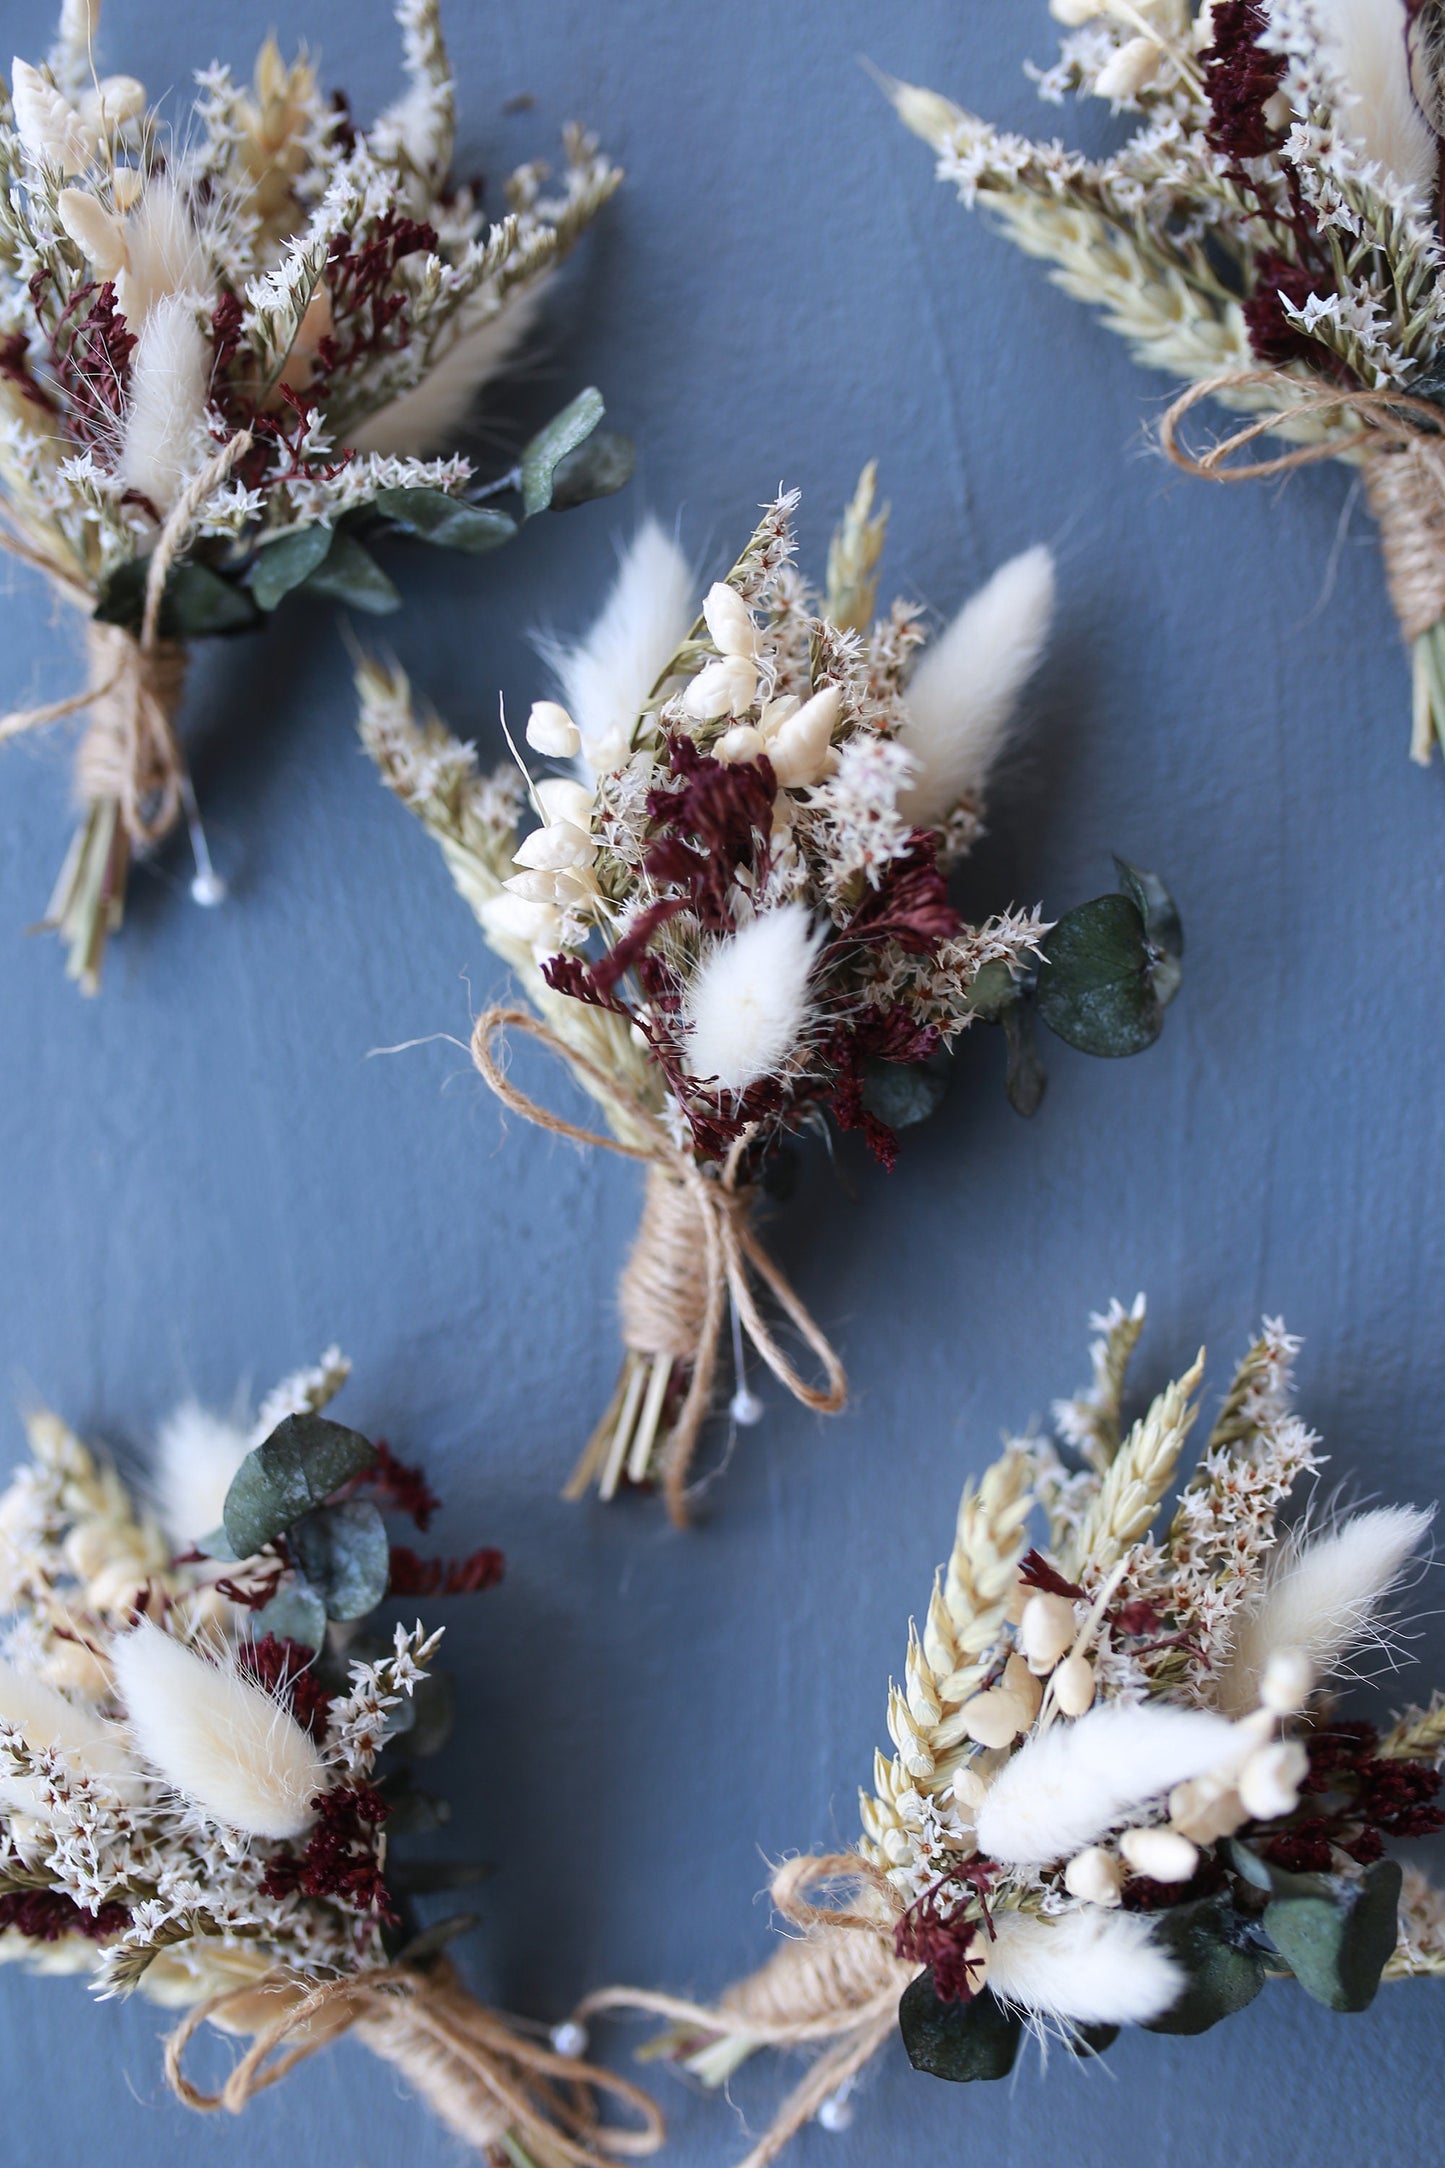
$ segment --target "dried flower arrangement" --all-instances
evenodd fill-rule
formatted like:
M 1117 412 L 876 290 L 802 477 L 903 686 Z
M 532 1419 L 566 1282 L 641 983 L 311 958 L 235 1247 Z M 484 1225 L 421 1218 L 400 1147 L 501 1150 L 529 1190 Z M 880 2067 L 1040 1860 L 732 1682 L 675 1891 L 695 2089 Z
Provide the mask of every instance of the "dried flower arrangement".
M 744 1376 L 744 1337 L 784 1386 L 811 1409 L 835 1413 L 847 1394 L 839 1358 L 759 1242 L 753 1216 L 774 1148 L 791 1132 L 835 1121 L 891 1166 L 900 1128 L 933 1112 L 943 1091 L 935 1059 L 976 1019 L 1005 1028 L 1013 1104 L 1032 1113 L 1044 1088 L 1032 1018 L 1087 1052 L 1120 1057 L 1151 1044 L 1179 982 L 1182 931 L 1162 883 L 1119 862 L 1124 892 L 1095 899 L 1051 926 L 1037 911 L 1015 910 L 970 926 L 949 905 L 945 872 L 980 835 L 984 786 L 1047 637 L 1055 585 L 1050 553 L 1037 547 L 1004 566 L 927 648 L 919 609 L 903 601 L 873 622 L 886 515 L 875 517 L 870 466 L 830 547 L 826 593 L 808 588 L 794 567 L 793 493 L 771 503 L 738 561 L 697 608 L 691 572 L 676 543 L 648 522 L 625 554 L 614 593 L 585 639 L 552 655 L 564 700 L 535 703 L 525 733 L 533 751 L 571 766 L 539 781 L 508 767 L 491 774 L 431 716 L 417 717 L 407 681 L 396 669 L 365 661 L 358 674 L 362 737 L 388 784 L 438 839 L 455 882 L 533 1006 L 489 1009 L 473 1032 L 475 1061 L 503 1102 L 549 1130 L 638 1159 L 648 1170 L 644 1218 L 620 1284 L 625 1355 L 616 1391 L 573 1476 L 568 1495 L 661 1481 L 674 1522 L 687 1520 L 686 1486 L 731 1309 L 738 1423 L 762 1414 Z M 607 1135 L 560 1120 L 518 1092 L 501 1067 L 499 1042 L 509 1029 L 541 1039 L 603 1110 Z M 761 1287 L 817 1359 L 822 1381 L 810 1384 L 779 1343 L 758 1302 Z
M 1364 1647 L 1388 1643 L 1397 1592 L 1431 1516 L 1391 1507 L 1280 1522 L 1289 1495 L 1320 1466 L 1319 1441 L 1292 1410 L 1294 1340 L 1270 1320 L 1238 1370 L 1202 1453 L 1162 1529 L 1156 1524 L 1195 1419 L 1203 1356 L 1126 1433 L 1120 1415 L 1127 1367 L 1144 1320 L 1143 1300 L 1098 1319 L 1091 1388 L 1054 1409 L 1058 1439 L 1016 1440 L 962 1497 L 953 1550 L 887 1705 L 893 1757 L 877 1756 L 856 1853 L 791 1859 L 773 1881 L 774 1904 L 802 1932 L 712 2007 L 617 1988 L 588 1999 L 578 2019 L 617 2007 L 647 2010 L 671 2021 L 652 2049 L 718 2087 L 758 2048 L 811 2046 L 822 2051 L 746 2164 L 763 2168 L 809 2117 L 840 2124 L 857 2075 L 898 2026 L 915 2067 L 953 2081 L 1002 2077 L 1013 2067 L 1025 2030 L 1096 2057 L 1125 2023 L 1164 2033 L 1198 2033 L 1248 2004 L 1270 1978 L 1290 1978 L 1332 2011 L 1365 2009 L 1382 1979 L 1445 1973 L 1445 1905 L 1419 1874 L 1386 1855 L 1389 1844 L 1445 1828 L 1438 1806 L 1445 1709 L 1440 1695 L 1384 1730 L 1335 1715 L 1334 1689 Z M 852 1892 L 844 1910 L 809 1900 L 824 1884 Z M 1047 1550 L 1028 1548 L 1033 1512 L 1047 1521 Z
M 440 456 L 485 381 L 516 352 L 546 280 L 621 179 L 587 136 L 570 129 L 561 187 L 549 195 L 543 166 L 521 167 L 508 181 L 508 215 L 489 225 L 473 191 L 452 182 L 453 88 L 435 0 L 396 0 L 406 59 L 403 95 L 364 133 L 321 89 L 305 54 L 288 66 L 268 39 L 248 90 L 217 63 L 198 73 L 196 98 L 175 128 L 164 127 L 133 77 L 96 77 L 91 56 L 100 0 L 64 0 L 57 40 L 43 68 L 15 59 L 9 96 L 0 93 L 0 544 L 87 617 L 88 681 L 76 696 L 0 720 L 0 739 L 88 710 L 75 768 L 83 818 L 46 916 L 68 944 L 70 974 L 94 992 L 107 935 L 120 924 L 131 854 L 153 849 L 186 818 L 196 853 L 195 899 L 220 900 L 176 728 L 190 640 L 254 627 L 293 589 L 384 612 L 401 599 L 362 539 L 388 530 L 474 554 L 504 543 L 518 523 L 496 498 L 514 498 L 520 518 L 621 485 L 631 457 L 623 439 L 595 434 L 603 404 L 594 390 L 573 403 L 500 479 L 484 483 L 467 456 Z
M 0 1958 L 87 1976 L 101 1998 L 139 1991 L 185 2016 L 167 2046 L 167 2078 L 188 2106 L 236 2111 L 301 2059 L 349 2031 L 406 2075 L 437 2113 L 487 2159 L 521 2168 L 612 2163 L 611 2135 L 631 2154 L 656 2149 L 662 2125 L 645 2096 L 577 2060 L 574 2030 L 527 2029 L 476 2004 L 442 1953 L 464 1918 L 417 1932 L 406 1894 L 476 1879 L 477 1869 L 398 1860 L 391 1840 L 406 1829 L 436 1827 L 442 1810 L 412 1783 L 411 1764 L 444 1742 L 452 1698 L 432 1659 L 441 1633 L 397 1625 L 390 1640 L 368 1621 L 383 1600 L 482 1590 L 501 1576 L 499 1552 L 440 1562 L 390 1542 L 383 1513 L 402 1513 L 424 1529 L 438 1503 L 421 1472 L 319 1412 L 346 1381 L 349 1365 L 332 1349 L 315 1369 L 283 1382 L 250 1426 L 224 1421 L 188 1403 L 160 1429 L 148 1508 L 52 1414 L 29 1418 L 31 1457 L 0 1496 L 0 1608 L 8 1617 L 0 1660 Z M 182 2069 L 187 2043 L 205 2021 L 251 2041 L 218 2095 L 198 2091 Z M 609 2134 L 592 2104 L 601 2087 L 641 2115 L 640 2130 Z
M 1093 98 L 1138 119 L 1124 146 L 1101 160 L 995 129 L 933 93 L 895 82 L 886 86 L 903 121 L 937 150 L 939 176 L 989 211 L 1012 241 L 1051 264 L 1056 284 L 1098 308 L 1140 361 L 1191 383 L 1163 421 L 1164 448 L 1186 470 L 1223 482 L 1276 475 L 1332 457 L 1359 469 L 1379 527 L 1392 603 L 1413 655 L 1413 758 L 1424 764 L 1445 732 L 1445 505 L 1441 458 L 1445 339 L 1439 199 L 1445 107 L 1445 11 L 1440 0 L 1052 0 L 1052 12 L 1067 28 L 1057 64 L 1034 74 L 1044 99 Z M 1199 455 L 1185 448 L 1179 424 L 1196 404 L 1212 397 L 1256 418 Z M 1237 461 L 1268 434 L 1295 440 L 1294 450 Z

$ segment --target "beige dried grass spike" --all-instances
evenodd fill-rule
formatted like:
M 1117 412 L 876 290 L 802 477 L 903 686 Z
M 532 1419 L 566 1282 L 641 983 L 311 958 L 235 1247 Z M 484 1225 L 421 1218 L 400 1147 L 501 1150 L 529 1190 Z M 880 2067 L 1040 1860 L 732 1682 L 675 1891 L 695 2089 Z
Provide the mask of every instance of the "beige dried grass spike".
M 1086 1564 L 1101 1579 L 1147 1531 L 1173 1478 L 1184 1445 L 1199 1413 L 1192 1400 L 1203 1376 L 1204 1353 L 1202 1349 L 1190 1369 L 1161 1393 L 1124 1442 L 1080 1523 L 1063 1564 L 1066 1574 L 1077 1574 Z

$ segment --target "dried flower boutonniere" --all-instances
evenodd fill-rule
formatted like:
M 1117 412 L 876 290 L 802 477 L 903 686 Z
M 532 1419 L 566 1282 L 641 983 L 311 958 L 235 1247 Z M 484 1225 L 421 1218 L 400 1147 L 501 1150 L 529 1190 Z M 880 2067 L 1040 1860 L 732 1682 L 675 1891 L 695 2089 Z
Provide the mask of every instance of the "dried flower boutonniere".
M 943 1090 L 938 1058 L 973 1021 L 1000 1023 L 1008 1036 L 1010 1097 L 1030 1113 L 1043 1090 L 1033 1019 L 1096 1055 L 1132 1055 L 1154 1040 L 1179 980 L 1180 922 L 1161 882 L 1121 863 L 1122 892 L 1094 899 L 1052 926 L 1036 911 L 1012 911 L 971 926 L 949 904 L 945 873 L 979 835 L 985 784 L 1046 639 L 1053 603 L 1053 560 L 1037 548 L 1007 564 L 928 645 L 919 610 L 905 602 L 873 621 L 885 519 L 874 515 L 871 467 L 830 550 L 826 594 L 814 593 L 794 570 L 793 494 L 771 504 L 739 560 L 699 605 L 679 547 L 650 523 L 628 549 L 613 596 L 585 639 L 553 656 L 564 700 L 532 707 L 526 740 L 562 770 L 545 777 L 479 773 L 475 752 L 415 712 L 405 678 L 373 663 L 359 673 L 363 738 L 390 786 L 437 837 L 456 883 L 533 1007 L 488 1010 L 473 1034 L 476 1062 L 505 1103 L 548 1129 L 636 1158 L 648 1171 L 643 1223 L 620 1285 L 625 1353 L 615 1396 L 581 1459 L 568 1494 L 662 1481 L 674 1521 L 686 1519 L 685 1489 L 731 1311 L 738 1423 L 762 1413 L 743 1375 L 744 1339 L 801 1403 L 835 1413 L 847 1389 L 838 1356 L 761 1245 L 754 1214 L 775 1147 L 792 1132 L 834 1120 L 891 1165 L 899 1129 L 933 1111 Z M 507 1081 L 499 1043 L 510 1029 L 542 1039 L 602 1110 L 606 1135 L 552 1117 Z M 764 1294 L 811 1352 L 819 1382 L 802 1375 L 763 1314 Z
M 489 225 L 473 193 L 451 181 L 454 94 L 435 0 L 396 0 L 407 70 L 404 95 L 365 132 L 321 90 L 305 56 L 288 66 L 268 40 L 248 91 L 213 64 L 179 125 L 165 128 L 132 77 L 95 77 L 91 54 L 100 0 L 65 0 L 57 42 L 43 68 L 16 59 L 8 99 L 0 92 L 0 547 L 39 571 L 87 619 L 88 682 L 73 697 L 0 719 L 0 739 L 85 711 L 75 776 L 83 817 L 46 916 L 68 944 L 70 974 L 95 991 L 106 937 L 120 923 L 129 864 L 187 820 L 196 854 L 196 900 L 220 900 L 176 728 L 189 641 L 254 627 L 293 589 L 381 612 L 400 601 L 366 541 L 388 530 L 475 554 L 504 542 L 522 517 L 619 486 L 629 465 L 624 441 L 595 433 L 603 405 L 594 390 L 574 402 L 499 480 L 484 483 L 466 456 L 439 456 L 485 382 L 518 347 L 545 279 L 621 178 L 579 131 L 568 132 L 566 175 L 551 194 L 540 166 L 512 175 L 507 216 Z
M 1366 2009 L 1382 1979 L 1445 1973 L 1445 1902 L 1389 1848 L 1445 1827 L 1438 1805 L 1445 1711 L 1439 1696 L 1384 1729 L 1335 1714 L 1334 1684 L 1388 1640 L 1395 1598 L 1431 1517 L 1401 1506 L 1279 1518 L 1290 1493 L 1318 1467 L 1318 1441 L 1291 1408 L 1293 1341 L 1272 1321 L 1241 1364 L 1194 1470 L 1159 1525 L 1196 1413 L 1203 1356 L 1126 1431 L 1120 1417 L 1127 1363 L 1143 1324 L 1143 1300 L 1099 1318 L 1092 1387 L 1054 1410 L 1060 1441 L 1018 1440 L 962 1497 L 954 1545 L 887 1705 L 893 1757 L 878 1756 L 857 1852 L 790 1860 L 773 1881 L 774 1903 L 802 1933 L 711 2008 L 620 1989 L 589 1998 L 578 2017 L 617 2007 L 649 2010 L 671 2021 L 660 2051 L 716 2087 L 761 2047 L 822 2051 L 747 2164 L 762 2168 L 809 2117 L 840 2124 L 855 2078 L 898 2026 L 915 2068 L 955 2082 L 1006 2076 L 1028 2031 L 1089 2057 L 1104 2053 L 1123 2024 L 1174 2035 L 1200 2033 L 1249 2004 L 1269 1980 L 1289 1980 L 1333 2012 Z M 843 1909 L 809 1899 L 828 1884 L 852 1894 Z M 1028 1548 L 1034 1513 L 1047 1523 L 1046 1549 Z
M 1440 217 L 1441 131 L 1445 129 L 1445 7 L 1436 0 L 1110 0 L 1053 0 L 1053 14 L 1068 26 L 1058 63 L 1037 75 L 1041 95 L 1058 105 L 1069 93 L 1138 117 L 1123 148 L 1101 160 L 997 130 L 930 92 L 889 84 L 899 116 L 938 152 L 938 174 L 989 211 L 1020 248 L 1049 262 L 1062 289 L 1097 307 L 1139 360 L 1190 382 L 1163 421 L 1164 448 L 1187 471 L 1223 482 L 1277 475 L 1336 456 L 1360 470 L 1379 527 L 1392 603 L 1414 659 L 1413 758 L 1425 764 L 1445 730 L 1445 315 Z M 1254 415 L 1236 434 L 1198 454 L 1185 447 L 1180 424 L 1196 404 L 1211 398 Z M 1246 456 L 1267 435 L 1294 440 L 1294 448 Z
M 577 2059 L 576 2028 L 531 2033 L 474 2002 L 443 1953 L 465 1919 L 417 1932 L 407 1892 L 476 1880 L 478 1869 L 418 1863 L 413 1881 L 398 1836 L 438 1820 L 411 1769 L 446 1738 L 452 1697 L 432 1658 L 441 1634 L 372 1620 L 383 1601 L 483 1590 L 501 1576 L 500 1553 L 433 1561 L 390 1539 L 384 1516 L 402 1514 L 424 1529 L 438 1504 L 421 1472 L 320 1412 L 350 1368 L 333 1349 L 315 1370 L 284 1382 L 247 1428 L 186 1405 L 160 1431 L 147 1508 L 53 1415 L 29 1418 L 31 1458 L 0 1497 L 0 1607 L 8 1617 L 0 1660 L 0 1955 L 85 1974 L 101 1998 L 139 1991 L 184 2016 L 166 2048 L 167 2078 L 188 2106 L 236 2111 L 299 2059 L 349 2031 L 398 2068 L 449 2125 L 489 2160 L 530 2168 L 614 2160 L 593 2103 L 600 2087 L 642 2116 L 623 2149 L 646 2152 L 660 2142 L 660 2120 L 643 2096 Z M 199 2091 L 183 2070 L 186 2045 L 205 2022 L 250 2041 L 218 2095 Z

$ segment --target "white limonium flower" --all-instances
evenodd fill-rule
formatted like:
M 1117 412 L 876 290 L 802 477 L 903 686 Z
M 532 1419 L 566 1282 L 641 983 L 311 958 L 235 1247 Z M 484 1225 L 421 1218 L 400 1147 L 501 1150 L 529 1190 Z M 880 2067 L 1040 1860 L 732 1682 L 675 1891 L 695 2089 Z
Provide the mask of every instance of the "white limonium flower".
M 299 1837 L 313 1818 L 312 1802 L 325 1785 L 324 1765 L 312 1740 L 281 1703 L 229 1665 L 211 1662 L 144 1619 L 133 1632 L 116 1639 L 110 1653 L 137 1751 L 173 1788 L 223 1825 L 258 1838 L 281 1840 Z
M 805 906 L 790 903 L 761 914 L 735 934 L 724 938 L 705 957 L 686 991 L 684 1048 L 689 1074 L 735 1094 L 780 1069 L 807 1029 L 809 1010 L 809 981 L 826 929 L 815 927 Z
M 1053 617 L 1055 585 L 1054 559 L 1048 548 L 1039 545 L 1003 565 L 924 652 L 909 681 L 905 696 L 906 718 L 898 737 L 915 761 L 914 782 L 900 797 L 900 811 L 917 826 L 940 826 L 965 797 L 980 794 L 1008 738 L 1022 692 L 1043 654 Z

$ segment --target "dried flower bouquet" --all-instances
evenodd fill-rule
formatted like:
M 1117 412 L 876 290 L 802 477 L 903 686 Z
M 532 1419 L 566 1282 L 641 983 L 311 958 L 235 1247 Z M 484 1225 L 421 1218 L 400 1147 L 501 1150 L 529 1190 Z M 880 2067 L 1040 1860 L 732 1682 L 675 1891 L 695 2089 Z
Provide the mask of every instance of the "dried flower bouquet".
M 1445 261 L 1440 234 L 1441 129 L 1445 129 L 1445 7 L 1437 0 L 1052 0 L 1066 31 L 1057 63 L 1034 74 L 1044 99 L 1100 99 L 1135 122 L 1122 148 L 1101 159 L 1000 131 L 926 90 L 889 85 L 899 116 L 938 151 L 938 174 L 987 211 L 1022 249 L 1051 263 L 1056 284 L 1099 309 L 1139 360 L 1190 382 L 1164 421 L 1164 445 L 1181 466 L 1219 481 L 1274 475 L 1334 456 L 1359 469 L 1378 523 L 1392 601 L 1414 658 L 1413 758 L 1425 764 L 1445 730 Z M 1194 404 L 1211 397 L 1257 418 L 1199 455 L 1185 448 L 1179 426 Z M 1294 450 L 1238 461 L 1265 434 L 1296 440 Z
M 1320 1466 L 1319 1441 L 1292 1410 L 1293 1340 L 1273 1321 L 1249 1350 L 1174 1510 L 1159 1524 L 1196 1416 L 1203 1356 L 1126 1431 L 1120 1415 L 1127 1367 L 1145 1315 L 1142 1300 L 1098 1318 L 1091 1387 L 1054 1410 L 1059 1440 L 1018 1440 L 963 1494 L 953 1549 L 887 1704 L 893 1757 L 877 1756 L 856 1853 L 790 1860 L 773 1882 L 774 1903 L 802 1933 L 712 2007 L 609 1989 L 582 2009 L 647 2008 L 672 2022 L 655 2048 L 714 2086 L 767 2045 L 822 2050 L 747 2165 L 762 2168 L 809 2117 L 839 2123 L 857 2075 L 898 2026 L 915 2067 L 950 2080 L 997 2078 L 1011 2070 L 1026 2030 L 1098 2056 L 1126 2023 L 1165 2033 L 1198 2033 L 1248 2004 L 1269 1979 L 1289 1979 L 1332 2011 L 1365 2009 L 1382 1979 L 1445 1973 L 1445 1902 L 1387 1848 L 1445 1826 L 1437 1805 L 1445 1712 L 1439 1696 L 1384 1729 L 1335 1714 L 1335 1691 L 1363 1650 L 1388 1642 L 1397 1593 L 1431 1517 L 1399 1506 L 1281 1520 L 1286 1501 Z M 852 1893 L 844 1910 L 808 1900 L 827 1883 Z M 1034 1514 L 1046 1527 L 1045 1549 L 1029 1548 Z
M 501 479 L 484 484 L 467 456 L 442 453 L 483 385 L 518 347 L 548 276 L 621 179 L 586 136 L 568 132 L 566 174 L 553 194 L 539 165 L 511 175 L 507 216 L 490 225 L 472 191 L 452 182 L 453 88 L 435 0 L 397 0 L 406 67 L 403 95 L 365 132 L 352 123 L 344 98 L 327 99 L 305 54 L 288 66 L 268 39 L 248 90 L 217 63 L 199 72 L 194 103 L 167 128 L 133 77 L 96 77 L 92 56 L 100 0 L 65 0 L 56 43 L 43 67 L 15 60 L 8 97 L 0 93 L 0 547 L 44 574 L 59 597 L 85 614 L 89 677 L 76 696 L 0 720 L 0 738 L 88 710 L 75 768 L 83 817 L 47 914 L 68 945 L 70 974 L 95 991 L 106 937 L 120 922 L 131 854 L 155 848 L 185 817 L 196 849 L 196 900 L 220 900 L 176 729 L 189 641 L 255 626 L 294 588 L 378 612 L 400 599 L 363 539 L 387 529 L 468 553 L 490 550 L 514 532 L 517 520 L 494 499 L 512 496 L 521 517 L 619 485 L 628 465 L 622 440 L 593 436 L 602 408 L 595 391 L 574 402 Z
M 29 1418 L 31 1457 L 0 1496 L 0 1818 L 0 1958 L 87 1976 L 101 1998 L 139 1991 L 184 2016 L 166 2051 L 169 2082 L 192 2108 L 236 2110 L 293 2064 L 349 2030 L 394 2065 L 481 2156 L 519 2168 L 613 2161 L 592 2097 L 602 2086 L 641 2114 L 641 2130 L 618 2133 L 624 2153 L 653 2150 L 661 2123 L 642 2095 L 578 2061 L 565 2030 L 552 2039 L 480 2007 L 462 1986 L 442 1951 L 466 1919 L 417 1933 L 406 1893 L 476 1879 L 476 1871 L 398 1859 L 392 1835 L 437 1825 L 438 1809 L 411 1781 L 412 1764 L 445 1740 L 451 1693 L 432 1661 L 441 1633 L 371 1622 L 383 1600 L 484 1589 L 501 1574 L 496 1551 L 444 1563 L 390 1542 L 383 1513 L 403 1513 L 424 1528 L 438 1504 L 421 1472 L 320 1413 L 350 1369 L 334 1349 L 316 1369 L 284 1382 L 247 1427 L 185 1405 L 160 1430 L 147 1507 L 53 1415 Z M 251 2041 L 219 2095 L 199 2092 L 182 2068 L 187 2043 L 205 2021 Z
M 389 785 L 439 840 L 452 876 L 532 1006 L 487 1011 L 473 1035 L 477 1064 L 506 1103 L 551 1130 L 623 1153 L 648 1169 L 644 1218 L 620 1286 L 625 1354 L 616 1392 L 575 1473 L 570 1494 L 661 1480 L 674 1521 L 686 1519 L 686 1484 L 731 1310 L 739 1423 L 761 1413 L 743 1373 L 743 1336 L 786 1388 L 812 1409 L 837 1411 L 847 1390 L 837 1355 L 759 1242 L 753 1215 L 776 1145 L 800 1128 L 856 1130 L 891 1165 L 899 1128 L 932 1112 L 942 1090 L 936 1059 L 977 1018 L 1002 1024 L 1010 1042 L 1010 1094 L 1023 1112 L 1036 1106 L 1044 1082 L 1030 1036 L 1033 1016 L 1088 1052 L 1124 1056 L 1151 1043 L 1179 981 L 1180 922 L 1160 882 L 1121 864 L 1123 887 L 1049 925 L 1037 911 L 1012 911 L 970 926 L 949 905 L 945 873 L 980 834 L 984 787 L 1046 639 L 1054 593 L 1051 555 L 1035 548 L 1002 568 L 931 643 L 913 604 L 873 616 L 885 517 L 874 516 L 871 466 L 832 545 L 823 595 L 794 569 L 793 494 L 771 504 L 736 564 L 698 606 L 692 574 L 676 543 L 649 522 L 627 550 L 614 594 L 586 638 L 553 654 L 564 702 L 538 701 L 526 726 L 529 746 L 561 769 L 539 781 L 507 767 L 492 775 L 433 718 L 417 716 L 405 678 L 373 662 L 359 672 L 363 738 Z M 499 1043 L 509 1029 L 541 1038 L 601 1108 L 606 1135 L 548 1115 L 507 1080 Z M 803 1376 L 763 1315 L 764 1291 L 815 1359 L 818 1383 Z

